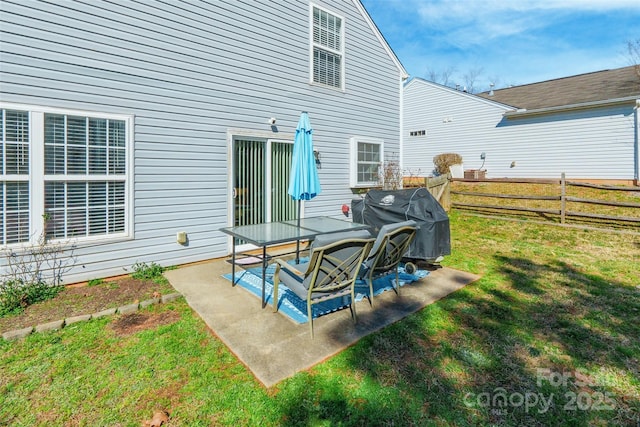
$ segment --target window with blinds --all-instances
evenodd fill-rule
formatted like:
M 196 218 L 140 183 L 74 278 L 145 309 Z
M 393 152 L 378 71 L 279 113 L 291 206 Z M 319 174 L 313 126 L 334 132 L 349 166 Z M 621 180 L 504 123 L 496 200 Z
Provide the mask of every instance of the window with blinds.
M 126 146 L 125 121 L 90 117 L 55 114 L 44 114 L 44 124 L 45 212 L 47 219 L 46 234 L 47 238 L 65 238 L 116 234 L 125 232 L 125 216 Z
M 22 243 L 30 239 L 29 184 L 29 160 L 30 155 L 29 134 L 29 111 L 2 109 L 0 120 L 0 155 L 2 159 L 0 165 L 1 180 L 0 185 L 0 244 Z
M 313 62 L 312 66 L 313 82 L 337 88 L 343 88 L 344 79 L 343 76 L 344 53 L 343 32 L 343 19 L 313 5 L 312 10 L 313 17 L 312 22 Z
M 13 104 L 2 104 L 0 108 L 0 245 L 36 241 L 44 231 L 46 239 L 124 236 L 130 231 L 127 225 L 128 193 L 128 152 L 130 145 L 128 132 L 131 116 L 107 116 L 103 117 L 75 113 L 34 106 L 24 106 L 24 110 L 13 108 Z

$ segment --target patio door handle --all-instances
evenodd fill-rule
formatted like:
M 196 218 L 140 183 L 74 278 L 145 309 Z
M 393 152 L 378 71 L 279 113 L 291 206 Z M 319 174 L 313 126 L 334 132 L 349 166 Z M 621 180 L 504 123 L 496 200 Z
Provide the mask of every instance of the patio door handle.
M 232 190 L 232 198 L 235 199 L 236 199 L 238 194 L 236 193 L 238 193 L 236 188 L 234 187 Z

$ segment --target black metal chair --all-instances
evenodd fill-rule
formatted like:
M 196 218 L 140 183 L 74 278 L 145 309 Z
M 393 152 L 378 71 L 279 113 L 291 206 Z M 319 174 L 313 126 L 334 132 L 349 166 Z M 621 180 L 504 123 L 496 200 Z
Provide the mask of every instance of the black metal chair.
M 312 305 L 336 298 L 349 297 L 349 305 L 354 323 L 357 321 L 354 303 L 355 299 L 355 283 L 363 261 L 369 252 L 374 242 L 374 238 L 366 238 L 368 232 L 364 232 L 360 237 L 348 237 L 335 241 L 341 235 L 323 235 L 316 238 L 311 249 L 309 262 L 296 265 L 292 265 L 282 259 L 276 259 L 276 269 L 274 275 L 273 308 L 274 313 L 278 311 L 278 287 L 281 282 L 299 297 L 307 302 L 307 311 L 310 327 L 311 336 L 314 337 Z
M 416 221 L 409 220 L 403 222 L 387 224 L 381 227 L 369 254 L 364 262 L 358 278 L 365 280 L 369 286 L 368 300 L 373 307 L 373 281 L 378 278 L 395 271 L 395 282 L 392 281 L 392 285 L 395 292 L 398 293 L 399 281 L 399 274 L 398 269 L 401 262 L 416 234 Z M 415 267 L 411 264 L 409 267 L 415 271 Z

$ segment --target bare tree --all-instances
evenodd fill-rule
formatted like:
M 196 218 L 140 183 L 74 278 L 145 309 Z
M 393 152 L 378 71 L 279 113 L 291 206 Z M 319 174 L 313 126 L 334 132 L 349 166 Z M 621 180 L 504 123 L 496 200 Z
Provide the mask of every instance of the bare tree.
M 425 73 L 425 78 L 430 81 L 433 82 L 439 83 L 439 72 L 434 69 L 427 69 L 427 71 Z
M 433 69 L 427 69 L 425 75 L 427 80 L 444 85 L 445 86 L 451 87 L 452 85 L 451 79 L 453 75 L 456 71 L 456 67 L 450 66 L 445 69 L 440 71 Z
M 629 41 L 627 44 L 628 53 L 631 64 L 635 67 L 636 73 L 640 79 L 640 38 L 633 41 Z
M 453 75 L 456 71 L 456 67 L 450 66 L 449 67 L 445 69 L 441 72 L 442 84 L 446 86 L 450 86 L 451 84 L 451 79 Z
M 477 67 L 469 70 L 463 76 L 465 84 L 466 91 L 470 93 L 476 93 L 476 83 L 479 77 L 483 73 L 484 69 L 481 67 Z
M 450 66 L 443 70 L 429 69 L 425 72 L 425 78 L 430 81 L 441 84 L 448 87 L 453 88 L 475 94 L 482 91 L 498 88 L 499 83 L 502 79 L 496 75 L 489 78 L 489 83 L 484 87 L 479 87 L 479 81 L 484 80 L 482 76 L 485 70 L 481 67 L 470 68 L 466 73 L 457 76 L 458 81 L 463 80 L 464 84 L 457 84 L 454 79 L 456 78 L 456 69 L 454 66 Z

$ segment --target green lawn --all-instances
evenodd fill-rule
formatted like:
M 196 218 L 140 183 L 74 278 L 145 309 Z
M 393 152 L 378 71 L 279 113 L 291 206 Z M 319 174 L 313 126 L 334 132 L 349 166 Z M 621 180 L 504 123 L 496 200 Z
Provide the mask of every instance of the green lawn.
M 250 425 L 361 425 L 621 425 L 638 426 L 640 413 L 640 237 L 463 216 L 451 214 L 452 255 L 445 259 L 445 265 L 483 275 L 482 279 L 394 325 L 368 337 L 329 360 L 270 389 L 263 388 L 183 301 L 152 307 L 148 312 L 179 312 L 179 321 L 121 338 L 114 332 L 109 318 L 71 325 L 58 332 L 35 334 L 20 342 L 0 342 L 0 425 L 30 426 L 35 425 L 139 426 L 158 408 L 165 408 L 171 415 L 169 426 Z

